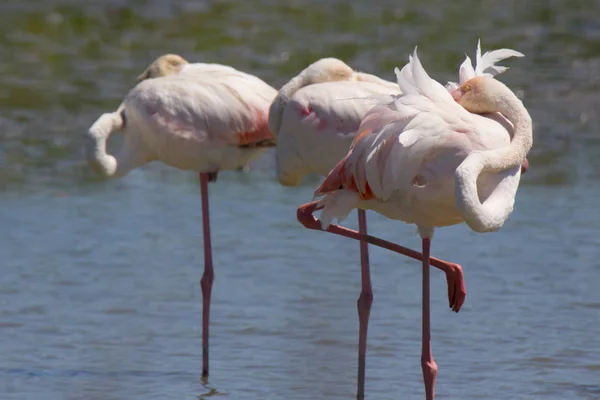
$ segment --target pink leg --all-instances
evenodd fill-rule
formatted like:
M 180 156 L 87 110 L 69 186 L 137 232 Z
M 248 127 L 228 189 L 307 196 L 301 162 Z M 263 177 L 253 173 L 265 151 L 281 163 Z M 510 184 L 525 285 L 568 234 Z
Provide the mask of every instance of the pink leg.
M 448 288 L 449 304 L 453 311 L 458 312 L 464 302 L 466 295 L 463 272 L 460 265 L 431 257 L 430 256 L 429 261 L 431 265 L 445 272 L 448 284 Z M 328 227 L 327 232 L 333 233 L 339 235 L 361 241 L 399 253 L 420 261 L 424 259 L 423 254 L 408 248 L 365 234 L 361 234 L 353 230 L 332 224 Z M 316 230 L 322 231 L 321 223 L 312 214 L 319 209 L 316 201 L 300 206 L 297 211 L 297 218 L 306 228 Z
M 359 347 L 358 370 L 358 379 L 357 400 L 364 400 L 365 369 L 366 361 L 366 353 L 367 333 L 371 307 L 373 300 L 372 286 L 371 286 L 369 262 L 368 247 L 368 242 L 360 240 L 361 269 L 361 273 L 362 291 L 357 301 L 357 305 L 359 318 Z M 362 235 L 366 235 L 367 231 L 366 218 L 365 210 L 358 209 L 359 230 Z
M 200 178 L 202 205 L 203 235 L 204 243 L 204 272 L 200 282 L 202 293 L 203 302 L 202 313 L 202 346 L 203 362 L 202 377 L 207 379 L 209 370 L 209 322 L 211 293 L 214 276 L 210 232 L 208 190 L 208 182 L 216 180 L 216 174 L 200 173 Z
M 422 305 L 422 348 L 421 363 L 425 386 L 426 400 L 433 400 L 435 396 L 435 382 L 438 368 L 432 355 L 430 333 L 430 268 L 429 264 L 430 252 L 430 246 L 431 242 L 429 238 L 422 238 L 423 256 Z

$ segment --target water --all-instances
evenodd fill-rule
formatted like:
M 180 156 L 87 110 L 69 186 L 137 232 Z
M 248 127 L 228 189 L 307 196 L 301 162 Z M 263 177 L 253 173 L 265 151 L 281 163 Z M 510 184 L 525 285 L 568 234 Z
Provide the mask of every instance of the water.
M 96 177 L 83 162 L 80 136 L 102 112 L 115 109 L 139 73 L 159 54 L 175 51 L 189 59 L 231 64 L 278 86 L 319 57 L 336 56 L 361 69 L 392 79 L 393 66 L 401 66 L 416 44 L 426 69 L 441 82 L 454 78 L 466 51 L 472 56 L 479 36 L 485 49 L 509 46 L 525 53 L 527 58 L 506 62 L 513 68 L 501 78 L 522 97 L 535 122 L 535 144 L 512 217 L 500 232 L 481 236 L 462 226 L 437 230 L 432 253 L 464 265 L 468 295 L 464 309 L 456 316 L 447 309 L 444 274 L 432 273 L 433 351 L 440 369 L 437 388 L 439 399 L 600 399 L 600 264 L 598 260 L 599 141 L 600 29 L 597 18 L 600 2 L 546 1 L 527 2 L 363 1 L 182 1 L 178 2 L 114 0 L 89 4 L 65 0 L 46 2 L 6 0 L 0 4 L 0 313 L 0 399 L 199 399 L 217 396 L 228 399 L 350 399 L 355 395 L 357 329 L 356 298 L 361 290 L 357 243 L 302 228 L 295 220 L 296 205 L 310 200 L 315 178 L 294 189 L 279 187 L 274 178 L 272 153 L 260 160 L 250 174 L 224 173 L 210 189 L 216 279 L 211 316 L 211 379 L 206 387 L 200 381 L 201 355 L 200 339 L 202 246 L 199 191 L 196 175 L 154 164 L 135 171 L 124 179 L 107 182 Z M 366 388 L 369 399 L 423 399 L 420 365 L 420 264 L 376 248 L 371 251 L 374 298 L 369 335 Z M 413 227 L 368 214 L 372 233 L 417 248 L 420 243 Z M 347 225 L 356 226 L 354 214 Z

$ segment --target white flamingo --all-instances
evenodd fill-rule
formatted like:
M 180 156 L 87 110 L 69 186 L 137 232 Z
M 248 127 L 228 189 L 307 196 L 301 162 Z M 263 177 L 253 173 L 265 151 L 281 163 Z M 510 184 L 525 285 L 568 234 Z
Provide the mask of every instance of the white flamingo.
M 387 81 L 366 73 L 357 72 L 340 60 L 333 58 L 324 58 L 310 65 L 281 88 L 270 109 L 268 126 L 277 137 L 276 152 L 276 169 L 279 182 L 286 186 L 295 186 L 309 173 L 326 176 L 347 153 L 363 118 L 376 102 L 389 97 L 399 95 L 401 91 L 397 83 Z M 364 396 L 366 341 L 370 310 L 373 299 L 370 277 L 367 242 L 360 241 L 362 290 L 357 302 L 359 318 L 359 351 L 357 396 L 360 400 Z M 512 57 L 523 57 L 521 53 L 508 49 L 500 49 L 481 54 L 480 42 L 477 43 L 476 66 L 472 66 L 471 59 L 467 56 L 459 70 L 459 82 L 463 83 L 471 77 L 488 75 L 493 76 L 503 72 L 508 68 L 496 65 L 500 61 Z M 457 313 L 463 303 L 465 293 L 462 278 L 462 271 L 459 265 L 436 259 L 431 263 L 446 272 L 449 279 L 449 297 L 451 306 Z M 366 218 L 364 210 L 358 209 L 360 234 L 367 235 Z M 450 81 L 447 86 L 448 90 L 454 90 L 459 85 Z M 522 168 L 528 168 L 526 160 Z
M 321 217 L 323 229 L 327 229 L 334 217 L 340 220 L 346 217 L 352 209 L 371 209 L 389 218 L 416 224 L 422 238 L 423 254 L 423 299 L 422 366 L 427 400 L 433 399 L 437 366 L 431 354 L 429 304 L 429 267 L 430 241 L 435 227 L 447 226 L 465 222 L 476 232 L 486 232 L 498 230 L 512 212 L 521 172 L 521 167 L 532 145 L 532 121 L 522 102 L 504 84 L 489 76 L 479 76 L 468 79 L 450 93 L 441 84 L 430 78 L 420 63 L 415 50 L 407 65 L 400 71 L 396 69 L 398 83 L 403 94 L 387 104 L 374 107 L 363 120 L 348 155 L 338 163 L 315 193 L 324 207 Z
M 179 169 L 199 172 L 202 202 L 204 253 L 204 272 L 200 282 L 203 300 L 202 330 L 203 356 L 203 377 L 208 377 L 208 339 L 211 292 L 214 277 L 210 236 L 208 193 L 208 182 L 216 180 L 218 171 L 241 168 L 275 145 L 275 139 L 268 128 L 268 111 L 277 91 L 258 78 L 230 67 L 217 64 L 189 64 L 179 56 L 167 55 L 158 59 L 138 78 L 139 84 L 131 90 L 117 111 L 103 115 L 94 123 L 85 136 L 85 149 L 88 162 L 95 171 L 104 177 L 120 177 L 137 167 L 157 159 Z M 123 131 L 124 143 L 118 154 L 114 156 L 106 153 L 106 142 L 110 134 L 117 130 Z

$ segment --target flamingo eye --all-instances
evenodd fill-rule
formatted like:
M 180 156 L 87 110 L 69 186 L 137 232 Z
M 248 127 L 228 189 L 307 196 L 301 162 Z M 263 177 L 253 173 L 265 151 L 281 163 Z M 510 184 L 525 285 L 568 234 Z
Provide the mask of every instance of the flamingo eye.
M 471 90 L 471 89 L 470 85 L 465 85 L 463 88 L 463 92 L 467 92 Z

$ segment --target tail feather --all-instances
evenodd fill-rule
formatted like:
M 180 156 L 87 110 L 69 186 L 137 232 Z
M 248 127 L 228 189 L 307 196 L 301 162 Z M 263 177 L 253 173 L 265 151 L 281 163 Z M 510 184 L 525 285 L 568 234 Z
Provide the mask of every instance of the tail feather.
M 343 187 L 346 179 L 346 166 L 345 164 L 348 157 L 347 155 L 345 158 L 340 161 L 328 175 L 318 188 L 314 191 L 314 198 L 316 198 L 337 191 Z
M 347 157 L 333 169 L 324 181 L 315 192 L 315 198 L 322 197 L 317 204 L 323 208 L 320 218 L 323 231 L 327 229 L 335 218 L 339 222 L 344 220 L 352 210 L 358 208 L 360 201 L 373 198 L 373 193 L 367 181 L 364 181 L 365 188 L 362 193 L 358 187 L 355 178 L 350 171 L 346 171 L 347 166 L 346 162 Z
M 368 180 L 366 166 L 368 154 L 361 150 L 357 152 L 355 148 L 367 135 L 371 133 L 371 129 L 365 129 L 356 135 L 349 152 L 330 172 L 320 186 L 314 191 L 314 198 L 316 198 L 342 189 L 346 189 L 356 192 L 359 197 L 364 200 L 368 200 L 374 198 L 375 196 Z
M 426 97 L 433 102 L 442 101 L 448 101 L 450 98 L 448 91 L 440 84 L 429 76 L 423 67 L 417 54 L 417 46 L 409 57 L 409 62 L 400 70 L 395 67 L 395 71 L 399 87 L 404 95 L 418 95 Z
M 320 219 L 323 231 L 327 229 L 334 219 L 337 219 L 338 223 L 345 219 L 353 209 L 358 208 L 360 198 L 357 192 L 346 190 L 338 190 L 327 195 L 319 201 L 318 206 L 324 206 Z

